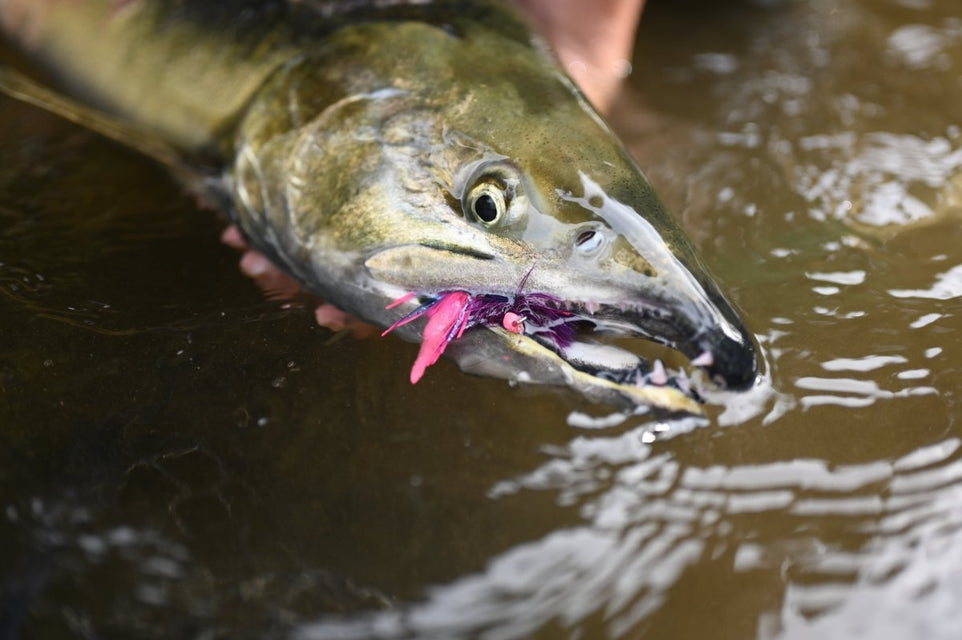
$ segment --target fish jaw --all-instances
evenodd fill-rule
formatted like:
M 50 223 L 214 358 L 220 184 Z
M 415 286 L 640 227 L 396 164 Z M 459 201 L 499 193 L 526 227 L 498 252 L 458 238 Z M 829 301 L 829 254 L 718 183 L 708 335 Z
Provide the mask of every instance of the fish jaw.
M 733 323 L 719 313 L 717 307 L 711 308 L 709 313 L 689 300 L 668 302 L 603 304 L 596 302 L 571 301 L 564 307 L 577 318 L 591 323 L 598 334 L 643 338 L 665 345 L 685 355 L 693 366 L 704 371 L 713 382 L 722 388 L 732 390 L 745 390 L 753 385 L 759 372 L 753 340 L 744 327 Z
M 512 332 L 500 327 L 479 327 L 466 333 L 462 339 L 452 343 L 446 352 L 462 370 L 470 374 L 507 379 L 513 383 L 555 386 L 572 389 L 591 401 L 622 407 L 633 412 L 644 413 L 653 408 L 663 412 L 700 415 L 704 413 L 700 402 L 683 391 L 671 386 L 618 382 L 579 369 L 556 352 L 528 336 Z
M 723 388 L 740 389 L 752 385 L 758 369 L 751 335 L 737 322 L 728 318 L 735 313 L 726 302 L 720 306 L 703 287 L 680 290 L 670 282 L 649 282 L 633 273 L 620 274 L 629 284 L 567 264 L 553 265 L 548 261 L 521 263 L 502 257 L 480 258 L 476 255 L 421 245 L 403 245 L 383 249 L 368 258 L 364 265 L 373 280 L 389 286 L 393 294 L 402 289 L 430 297 L 456 289 L 476 295 L 499 295 L 510 299 L 539 297 L 555 301 L 558 309 L 565 311 L 566 321 L 579 326 L 578 335 L 572 345 L 553 336 L 553 332 L 528 320 L 519 332 L 516 324 L 504 324 L 507 317 L 494 319 L 484 327 L 470 331 L 448 351 L 465 370 L 516 380 L 520 372 L 527 381 L 571 384 L 577 378 L 581 387 L 588 388 L 588 378 L 598 383 L 604 377 L 607 381 L 641 379 L 636 373 L 649 363 L 636 354 L 604 342 L 610 336 L 640 337 L 670 346 L 684 354 L 713 381 Z M 476 354 L 463 346 L 469 335 Z M 412 301 L 409 308 L 396 311 L 399 316 L 417 305 Z M 520 360 L 525 366 L 516 370 Z M 496 344 L 480 344 L 486 340 Z

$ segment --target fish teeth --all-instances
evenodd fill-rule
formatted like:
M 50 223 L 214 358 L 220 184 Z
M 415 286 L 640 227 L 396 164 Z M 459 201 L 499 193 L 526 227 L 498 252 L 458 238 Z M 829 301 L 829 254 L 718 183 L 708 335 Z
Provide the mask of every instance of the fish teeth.
M 691 361 L 692 365 L 700 367 L 709 367 L 713 366 L 715 360 L 713 355 L 710 351 L 706 350 L 701 353 L 701 354 Z
M 665 386 L 668 382 L 669 378 L 663 363 L 660 359 L 656 359 L 653 364 L 649 378 L 652 384 L 659 386 Z

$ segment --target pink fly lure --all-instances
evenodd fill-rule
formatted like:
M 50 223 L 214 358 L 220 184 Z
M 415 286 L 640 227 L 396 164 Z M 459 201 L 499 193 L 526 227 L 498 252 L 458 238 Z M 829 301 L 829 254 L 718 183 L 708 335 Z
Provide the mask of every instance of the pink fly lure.
M 561 308 L 561 300 L 545 294 L 523 294 L 522 290 L 530 271 L 522 280 L 517 292 L 512 296 L 492 294 L 474 294 L 459 290 L 443 292 L 431 296 L 415 310 L 400 319 L 381 334 L 383 336 L 423 315 L 427 315 L 428 320 L 423 331 L 421 347 L 410 374 L 411 383 L 415 384 L 421 379 L 427 367 L 437 362 L 449 343 L 460 338 L 466 330 L 478 325 L 499 325 L 514 333 L 537 333 L 552 340 L 560 347 L 566 347 L 573 341 L 575 330 L 573 322 L 578 320 L 572 313 Z M 389 309 L 418 297 L 412 292 L 404 295 L 388 305 Z

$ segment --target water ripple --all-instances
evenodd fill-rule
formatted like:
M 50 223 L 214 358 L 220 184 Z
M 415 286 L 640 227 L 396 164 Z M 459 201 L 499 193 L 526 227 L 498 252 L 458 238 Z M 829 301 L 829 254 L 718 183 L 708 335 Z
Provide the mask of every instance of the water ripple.
M 943 207 L 939 193 L 962 169 L 962 148 L 955 147 L 946 136 L 924 139 L 910 135 L 881 132 L 867 133 L 860 136 L 851 133 L 837 135 L 815 134 L 799 139 L 799 156 L 811 156 L 811 163 L 799 165 L 794 171 L 798 192 L 813 206 L 811 213 L 817 217 L 851 218 L 860 223 L 872 226 L 903 225 L 935 216 Z
M 501 554 L 478 574 L 429 590 L 425 601 L 397 611 L 372 613 L 364 618 L 327 618 L 298 628 L 297 640 L 320 638 L 524 638 L 554 620 L 577 637 L 580 626 L 602 624 L 610 638 L 623 636 L 662 607 L 685 571 L 726 547 L 732 548 L 732 569 L 739 573 L 787 565 L 783 608 L 761 620 L 762 636 L 808 637 L 819 627 L 819 616 L 830 616 L 839 608 L 858 607 L 861 600 L 876 592 L 881 599 L 911 583 L 918 591 L 922 572 L 930 581 L 947 579 L 948 571 L 930 575 L 934 567 L 914 549 L 938 541 L 962 549 L 962 440 L 954 438 L 918 449 L 895 460 L 836 466 L 818 459 L 776 461 L 761 465 L 685 467 L 670 454 L 639 443 L 651 427 L 642 424 L 618 436 L 576 437 L 541 467 L 492 489 L 491 496 L 504 500 L 521 491 L 555 491 L 560 502 L 581 501 L 584 525 L 554 532 Z M 810 528 L 812 522 L 822 518 L 844 523 L 855 544 L 826 546 Z M 757 514 L 783 513 L 784 532 L 769 541 L 750 534 Z M 849 628 L 849 617 L 830 628 Z M 585 477 L 595 478 L 591 490 L 586 489 Z
M 936 67 L 945 67 L 951 65 L 951 59 L 947 57 L 945 50 L 958 36 L 950 26 L 944 29 L 922 24 L 907 24 L 896 29 L 888 38 L 887 46 L 889 55 L 899 60 L 907 67 L 918 70 Z
M 858 358 L 836 358 L 825 362 L 821 364 L 822 368 L 829 371 L 843 371 L 866 372 L 877 370 L 890 364 L 902 364 L 907 362 L 906 358 L 902 356 L 871 355 Z
M 916 298 L 940 300 L 947 300 L 962 297 L 962 265 L 957 265 L 948 271 L 938 275 L 934 284 L 928 289 L 892 289 L 888 291 L 889 295 L 898 298 Z
M 919 508 L 884 518 L 872 531 L 878 534 L 864 549 L 852 555 L 829 549 L 821 558 L 813 559 L 811 569 L 820 570 L 845 556 L 849 564 L 850 579 L 840 584 L 791 585 L 786 592 L 783 607 L 769 626 L 782 629 L 777 635 L 787 640 L 810 638 L 829 639 L 882 639 L 923 638 L 935 640 L 948 640 L 962 637 L 962 610 L 958 606 L 962 593 L 962 574 L 957 570 L 962 564 L 962 485 L 956 484 L 936 492 L 928 492 L 958 476 L 957 462 L 949 466 L 950 471 L 938 470 L 924 474 L 908 484 L 925 493 L 918 496 L 925 501 Z M 945 450 L 955 451 L 960 443 L 955 440 L 945 443 Z M 903 491 L 907 481 L 896 477 Z

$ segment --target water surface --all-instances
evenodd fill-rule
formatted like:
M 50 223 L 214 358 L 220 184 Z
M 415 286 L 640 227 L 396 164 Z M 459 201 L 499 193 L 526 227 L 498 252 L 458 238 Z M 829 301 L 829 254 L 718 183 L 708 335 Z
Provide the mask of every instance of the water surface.
M 309 305 L 268 302 L 236 269 L 236 255 L 217 241 L 223 222 L 182 193 L 155 165 L 88 133 L 4 98 L 0 112 L 0 636 L 29 638 L 869 638 L 959 638 L 962 589 L 962 121 L 962 20 L 955 0 L 815 0 L 811 2 L 653 2 L 643 22 L 632 78 L 612 120 L 744 314 L 765 353 L 764 378 L 750 394 L 714 394 L 704 419 L 653 420 L 619 416 L 568 395 L 464 376 L 444 360 L 413 388 L 406 378 L 416 347 L 391 339 L 352 340 L 314 326 Z

